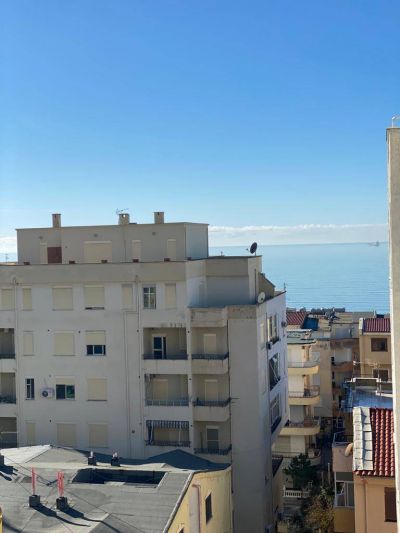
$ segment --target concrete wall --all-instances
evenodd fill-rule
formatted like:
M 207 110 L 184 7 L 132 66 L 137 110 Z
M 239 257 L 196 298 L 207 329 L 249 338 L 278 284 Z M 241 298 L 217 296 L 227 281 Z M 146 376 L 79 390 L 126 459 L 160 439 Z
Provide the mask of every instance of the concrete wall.
M 395 487 L 395 480 L 392 478 L 363 477 L 354 475 L 354 482 L 355 510 L 355 533 L 395 533 L 397 530 L 397 523 L 393 522 L 385 522 L 385 508 L 384 487 Z
M 360 364 L 360 369 L 361 375 L 373 375 L 373 369 L 386 369 L 389 373 L 389 379 L 392 379 L 391 356 L 391 341 L 390 334 L 374 333 L 362 333 L 359 338 Z M 387 343 L 387 351 L 372 351 L 371 346 L 371 339 L 385 339 Z

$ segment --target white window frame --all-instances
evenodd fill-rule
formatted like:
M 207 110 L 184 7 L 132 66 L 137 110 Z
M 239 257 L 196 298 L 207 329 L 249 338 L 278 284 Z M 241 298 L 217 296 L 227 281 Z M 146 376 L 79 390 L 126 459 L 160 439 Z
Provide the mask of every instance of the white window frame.
M 143 309 L 156 309 L 157 307 L 157 292 L 156 285 L 145 285 L 144 284 L 142 293 L 143 297 Z
M 35 382 L 34 378 L 25 378 L 25 399 L 28 400 L 34 400 L 35 398 Z

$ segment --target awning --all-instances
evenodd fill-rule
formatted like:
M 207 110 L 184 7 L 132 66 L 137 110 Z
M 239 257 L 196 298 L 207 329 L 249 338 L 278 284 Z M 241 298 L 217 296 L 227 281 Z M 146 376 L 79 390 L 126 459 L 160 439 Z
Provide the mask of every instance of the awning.
M 189 422 L 187 421 L 180 421 L 160 420 L 147 420 L 145 425 L 149 428 L 156 428 L 177 429 L 189 429 Z

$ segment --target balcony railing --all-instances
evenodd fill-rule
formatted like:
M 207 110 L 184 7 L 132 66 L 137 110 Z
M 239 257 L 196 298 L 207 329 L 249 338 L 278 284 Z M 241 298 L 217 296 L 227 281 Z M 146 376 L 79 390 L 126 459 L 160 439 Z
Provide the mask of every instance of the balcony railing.
M 194 452 L 200 454 L 221 455 L 226 455 L 231 451 L 232 447 L 231 445 L 226 448 L 224 448 L 224 449 L 211 447 L 211 448 L 205 447 L 207 448 L 196 448 L 195 447 Z
M 194 406 L 207 407 L 225 407 L 230 403 L 231 399 L 229 398 L 225 400 L 206 400 L 196 399 L 193 403 Z
M 229 351 L 228 353 L 222 354 L 192 354 L 192 356 L 191 356 L 193 360 L 224 360 L 228 358 L 229 356 Z
M 171 447 L 190 447 L 190 441 L 177 441 L 169 440 L 171 441 L 159 440 L 146 440 L 146 445 L 150 446 Z
M 0 403 L 15 404 L 16 402 L 16 397 L 11 395 L 3 395 L 5 396 L 0 396 Z
M 288 367 L 291 368 L 310 368 L 316 366 L 320 363 L 320 358 L 315 358 L 317 359 L 313 359 L 304 361 L 288 361 Z
M 297 422 L 288 420 L 285 426 L 285 427 L 294 428 L 300 428 L 315 427 L 319 425 L 320 425 L 320 419 L 318 418 L 306 418 L 302 421 Z
M 302 453 L 311 459 L 316 458 L 321 456 L 321 450 L 312 448 L 311 448 L 303 452 L 295 452 L 277 451 L 277 455 L 283 457 L 281 458 L 290 459 L 297 457 Z M 273 452 L 273 458 L 275 454 Z
M 187 360 L 189 355 L 185 354 L 168 354 L 164 355 L 156 354 L 143 354 L 143 359 L 148 360 Z
M 15 359 L 15 352 L 14 354 L 0 353 L 0 359 Z
M 188 406 L 189 404 L 189 399 L 187 398 L 182 398 L 178 399 L 146 399 L 146 405 L 149 406 Z
M 305 387 L 303 391 L 289 391 L 289 397 L 292 398 L 304 398 L 315 397 L 320 395 L 320 386 L 312 386 L 307 388 L 306 389 Z

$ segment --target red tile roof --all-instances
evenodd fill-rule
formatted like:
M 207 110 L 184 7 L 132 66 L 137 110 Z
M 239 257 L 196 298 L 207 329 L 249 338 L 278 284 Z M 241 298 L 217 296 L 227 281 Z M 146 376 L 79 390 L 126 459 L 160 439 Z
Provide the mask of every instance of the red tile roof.
M 370 408 L 370 415 L 373 443 L 373 470 L 356 470 L 354 473 L 358 475 L 367 476 L 394 477 L 395 473 L 394 444 L 393 438 L 394 428 L 393 409 L 374 408 Z
M 306 311 L 287 311 L 286 316 L 286 321 L 288 326 L 297 326 L 301 328 L 308 314 Z
M 365 318 L 363 321 L 363 331 L 373 333 L 390 333 L 390 318 Z

